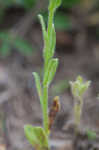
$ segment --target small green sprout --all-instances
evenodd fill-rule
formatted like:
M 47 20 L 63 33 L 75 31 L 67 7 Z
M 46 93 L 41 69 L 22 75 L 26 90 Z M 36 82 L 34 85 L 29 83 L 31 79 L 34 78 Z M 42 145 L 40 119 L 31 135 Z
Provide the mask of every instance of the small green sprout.
M 90 85 L 91 82 L 89 81 L 85 82 L 84 84 L 83 79 L 81 76 L 78 76 L 75 82 L 70 81 L 72 92 L 74 97 L 75 97 L 79 98 L 83 96 L 83 95 Z
M 49 9 L 48 7 L 49 13 L 47 29 L 42 15 L 38 15 L 39 18 L 41 23 L 43 35 L 44 44 L 43 55 L 44 63 L 44 67 L 43 71 L 44 73 L 42 81 L 39 76 L 38 73 L 34 72 L 33 75 L 35 79 L 36 86 L 40 101 L 41 107 L 42 107 L 43 119 L 43 128 L 41 127 L 36 127 L 29 125 L 25 125 L 24 129 L 25 133 L 26 136 L 28 140 L 36 150 L 49 150 L 49 144 L 48 140 L 50 131 L 49 130 L 49 124 L 48 107 L 48 90 L 49 86 L 53 79 L 55 75 L 58 64 L 58 60 L 57 58 L 53 58 L 55 50 L 56 42 L 56 34 L 53 21 L 54 17 L 54 14 L 56 10 L 60 5 L 61 4 L 61 0 L 49 0 Z
M 75 123 L 76 129 L 74 130 L 78 130 L 80 122 L 81 115 L 82 111 L 83 103 L 83 96 L 84 94 L 87 90 L 90 85 L 91 82 L 90 81 L 84 82 L 82 77 L 80 76 L 78 76 L 76 80 L 77 81 L 72 82 L 71 80 L 70 82 L 71 90 L 75 100 L 74 103 L 74 111 Z

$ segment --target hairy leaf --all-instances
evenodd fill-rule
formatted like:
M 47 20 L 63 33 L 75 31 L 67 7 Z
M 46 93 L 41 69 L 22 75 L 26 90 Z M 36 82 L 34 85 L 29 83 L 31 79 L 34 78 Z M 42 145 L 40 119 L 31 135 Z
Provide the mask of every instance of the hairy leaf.
M 38 74 L 35 72 L 33 72 L 33 73 L 35 80 L 36 86 L 40 100 L 41 106 L 42 104 L 42 91 L 40 82 L 40 78 Z
M 44 80 L 43 84 L 45 85 L 49 85 L 53 79 L 56 72 L 56 71 L 58 64 L 58 59 L 51 59 L 48 64 L 48 66 L 44 76 Z
M 48 150 L 49 149 L 47 136 L 46 135 L 44 129 L 40 127 L 34 127 L 30 125 L 26 125 L 24 128 L 25 134 L 28 140 L 33 147 L 37 150 Z
M 54 54 L 56 42 L 56 34 L 54 26 L 54 23 L 52 26 L 52 35 L 50 43 L 49 55 L 51 59 L 52 58 Z
M 47 38 L 47 35 L 45 23 L 42 15 L 38 15 L 38 16 L 40 20 L 41 25 L 42 27 L 43 37 L 46 42 Z

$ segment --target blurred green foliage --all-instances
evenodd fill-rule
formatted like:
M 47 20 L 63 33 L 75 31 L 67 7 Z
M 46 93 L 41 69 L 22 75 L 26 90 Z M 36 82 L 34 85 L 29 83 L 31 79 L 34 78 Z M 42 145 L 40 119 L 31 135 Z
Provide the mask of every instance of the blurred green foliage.
M 96 132 L 95 132 L 91 130 L 87 130 L 86 133 L 87 135 L 89 140 L 95 140 L 96 138 L 97 137 Z
M 99 19 L 99 0 L 62 0 L 62 4 L 55 17 L 55 26 L 56 30 L 67 31 L 72 29 L 72 23 L 70 15 L 68 12 L 68 10 L 71 10 L 71 8 L 77 6 L 75 5 L 79 5 L 79 10 L 80 8 L 80 7 L 86 12 L 87 10 L 92 12 L 94 13 L 89 14 L 88 18 L 87 18 L 89 25 L 88 23 L 88 27 L 90 24 L 90 26 L 99 24 L 98 17 Z M 38 0 L 0 0 L 0 24 L 2 24 L 2 20 L 3 20 L 6 9 L 10 8 L 11 7 L 21 7 L 25 9 L 28 13 L 32 8 L 34 8 Z M 24 41 L 20 38 L 17 38 L 17 40 L 13 42 L 13 46 L 15 47 L 24 54 L 26 55 L 27 51 L 28 48 L 28 54 L 29 54 L 31 50 L 29 49 L 32 49 L 27 47 L 32 47 L 28 44 L 27 43 L 29 42 Z M 2 47 L 1 49 L 0 47 L 0 52 L 5 55 L 6 54 L 10 54 L 10 38 L 8 42 L 5 37 L 5 39 L 3 38 Z M 46 23 L 47 23 L 48 15 L 47 17 L 47 12 L 43 11 L 42 13 L 44 17 Z M 99 39 L 99 29 L 97 29 L 96 32 L 96 38 Z M 94 12 L 91 10 L 97 11 L 95 16 Z M 2 35 L 1 34 L 3 33 L 0 33 L 0 36 Z M 8 36 L 8 32 L 7 35 L 5 36 Z M 0 38 L 1 40 L 2 38 L 2 37 L 1 37 Z M 98 10 L 95 9 L 97 8 Z
M 83 6 L 83 10 L 90 10 L 92 7 L 92 11 L 94 8 L 93 8 L 95 5 L 95 8 L 99 6 L 99 0 L 62 0 L 62 4 L 55 17 L 55 26 L 56 30 L 67 31 L 72 29 L 72 24 L 70 16 L 68 12 L 71 8 L 76 6 L 76 5 L 80 4 L 79 7 L 80 5 L 79 10 L 81 6 L 82 8 Z M 21 7 L 25 9 L 27 12 L 31 10 L 30 9 L 34 8 L 38 0 L 0 0 L 0 24 L 1 24 L 4 17 L 5 12 L 6 12 L 5 10 L 13 6 L 17 7 Z M 20 38 L 17 38 L 17 40 L 13 42 L 13 46 L 15 47 L 24 54 L 30 53 L 31 49 L 29 44 L 26 44 L 29 42 L 24 41 Z M 0 33 L 0 39 L 2 39 L 2 47 L 0 48 L 0 52 L 5 55 L 5 54 L 9 54 L 11 52 L 10 49 L 10 38 L 8 38 L 9 40 L 7 41 L 7 36 L 10 36 L 9 33 L 5 34 L 6 38 L 1 37 L 2 33 Z M 91 24 L 95 23 L 93 22 L 96 22 L 96 25 L 98 20 L 96 16 L 96 21 L 94 21 L 95 19 L 94 15 L 93 17 L 92 15 L 91 20 L 89 16 L 89 18 L 88 22 Z M 47 12 L 45 12 L 43 11 L 42 13 L 44 17 L 46 23 L 47 23 L 48 15 L 47 17 Z M 99 39 L 99 31 L 97 28 L 96 35 L 97 39 Z M 28 52 L 27 50 L 28 48 Z M 99 12 L 99 9 L 98 10 Z M 99 14 L 98 15 L 99 17 Z
M 59 95 L 69 88 L 70 87 L 69 82 L 68 80 L 62 80 L 57 83 L 53 85 L 52 89 L 52 93 L 55 97 L 55 95 Z
M 65 8 L 70 8 L 79 3 L 81 0 L 63 0 L 62 3 L 62 7 Z
M 11 7 L 9 6 L 15 5 L 13 6 L 17 5 L 21 6 L 25 8 L 32 8 L 35 4 L 36 0 L 0 0 L 0 6 L 4 8 Z
M 25 41 L 19 37 L 14 38 L 13 36 L 8 33 L 4 32 L 0 32 L 0 39 L 2 44 L 0 46 L 0 54 L 4 56 L 6 56 L 10 54 L 12 49 L 10 48 L 13 47 L 17 49 L 22 53 L 25 55 L 26 55 L 30 54 L 33 50 L 32 51 L 32 46 L 26 41 Z M 4 14 L 6 9 L 12 6 L 22 7 L 26 9 L 26 11 L 27 11 L 35 6 L 35 4 L 36 0 L 0 0 L 0 23 L 2 23 L 2 18 L 3 20 Z
M 2 56 L 7 56 L 11 53 L 12 49 L 12 48 L 16 48 L 17 49 L 22 53 L 25 55 L 28 55 L 29 54 L 34 50 L 30 44 L 26 41 L 17 36 L 17 37 L 14 38 L 10 33 L 4 32 L 0 32 L 0 39 L 2 43 L 1 42 L 0 53 Z
M 69 16 L 68 16 L 61 12 L 58 12 L 56 16 L 55 17 L 55 26 L 57 30 L 69 30 L 72 26 Z

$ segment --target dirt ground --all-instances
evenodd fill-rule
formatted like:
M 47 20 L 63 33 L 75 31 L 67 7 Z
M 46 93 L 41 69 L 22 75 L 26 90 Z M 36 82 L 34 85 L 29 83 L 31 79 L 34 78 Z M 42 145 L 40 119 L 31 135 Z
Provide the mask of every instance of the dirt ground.
M 67 31 L 57 31 L 57 43 L 55 57 L 59 57 L 59 66 L 54 80 L 49 89 L 49 108 L 56 93 L 53 93 L 54 85 L 58 85 L 59 82 L 67 80 L 67 81 L 74 80 L 79 74 L 86 80 L 92 80 L 91 85 L 89 89 L 86 93 L 84 97 L 84 102 L 83 111 L 82 115 L 80 128 L 81 132 L 75 139 L 75 143 L 73 143 L 74 139 L 73 124 L 74 123 L 73 108 L 74 101 L 69 87 L 64 89 L 61 93 L 56 94 L 60 96 L 61 109 L 57 116 L 56 120 L 52 129 L 52 133 L 50 138 L 50 142 L 52 149 L 65 150 L 99 150 L 99 116 L 98 118 L 99 110 L 99 101 L 97 97 L 99 90 L 99 73 L 98 69 L 99 63 L 99 44 L 95 37 L 94 28 L 92 28 L 93 32 L 91 33 L 88 27 L 82 26 L 79 30 Z M 24 56 L 14 48 L 12 46 L 12 52 L 9 57 L 4 58 L 0 57 L 0 109 L 0 130 L 1 128 L 0 136 L 0 140 L 1 146 L 0 150 L 24 150 L 31 150 L 33 149 L 27 141 L 24 135 L 24 125 L 27 124 L 38 125 L 42 125 L 42 117 L 40 105 L 38 97 L 36 90 L 34 79 L 32 75 L 32 72 L 36 71 L 42 74 L 41 70 L 43 63 L 42 52 L 43 44 L 41 28 L 39 24 L 34 22 L 29 29 L 25 35 L 24 38 L 28 40 L 32 45 L 35 49 L 32 55 L 28 56 Z M 18 18 L 17 14 L 22 20 L 24 12 L 22 10 L 21 15 L 16 13 L 16 18 L 15 14 L 11 15 L 7 15 L 4 23 L 9 21 L 9 16 L 13 18 L 14 18 L 15 22 L 7 25 L 6 27 L 2 25 L 2 29 L 7 28 L 12 31 L 14 24 L 19 20 L 15 19 Z M 90 141 L 85 134 L 86 129 L 94 130 L 97 134 L 97 138 L 93 141 Z

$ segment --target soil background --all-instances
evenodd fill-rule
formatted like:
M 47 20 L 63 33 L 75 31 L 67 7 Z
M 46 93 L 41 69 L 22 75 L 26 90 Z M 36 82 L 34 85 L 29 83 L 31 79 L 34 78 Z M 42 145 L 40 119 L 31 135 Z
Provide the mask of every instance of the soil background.
M 75 80 L 78 75 L 81 75 L 85 80 L 91 80 L 91 85 L 89 89 L 84 96 L 84 103 L 82 116 L 81 121 L 80 129 L 83 134 L 87 130 L 87 129 L 94 130 L 97 134 L 97 139 L 94 141 L 90 141 L 82 134 L 77 137 L 76 142 L 76 150 L 94 150 L 99 149 L 99 109 L 99 101 L 97 97 L 99 92 L 99 39 L 96 38 L 96 29 L 98 28 L 99 24 L 95 24 L 89 25 L 86 16 L 87 12 L 84 10 L 80 10 L 81 6 L 77 6 L 65 12 L 71 15 L 72 25 L 72 29 L 69 31 L 56 31 L 57 39 L 57 44 L 56 48 L 55 57 L 59 58 L 59 66 L 55 77 L 49 89 L 49 108 L 55 95 L 56 96 L 57 94 L 60 98 L 61 108 L 58 114 L 52 129 L 50 144 L 52 149 L 65 150 L 71 150 L 75 149 L 72 142 L 73 140 L 73 126 L 74 122 L 73 109 L 74 102 L 68 82 L 69 81 Z M 24 132 L 24 125 L 27 124 L 38 125 L 42 126 L 42 114 L 33 76 L 32 77 L 32 72 L 38 72 L 42 75 L 43 58 L 42 55 L 43 43 L 41 27 L 39 23 L 35 20 L 35 16 L 39 11 L 36 12 L 33 10 L 27 13 L 23 8 L 17 8 L 13 7 L 6 10 L 6 13 L 3 21 L 0 27 L 0 31 L 7 30 L 16 36 L 16 34 L 20 36 L 24 39 L 29 41 L 33 47 L 33 51 L 31 55 L 25 56 L 12 46 L 11 47 L 11 53 L 9 56 L 5 57 L 0 56 L 0 146 L 1 146 L 0 150 L 31 150 L 33 149 L 28 142 L 25 137 Z M 54 89 L 59 86 L 62 81 L 66 82 L 66 87 L 59 91 Z M 46 7 L 45 2 L 43 7 Z M 38 6 L 39 9 L 42 6 Z

